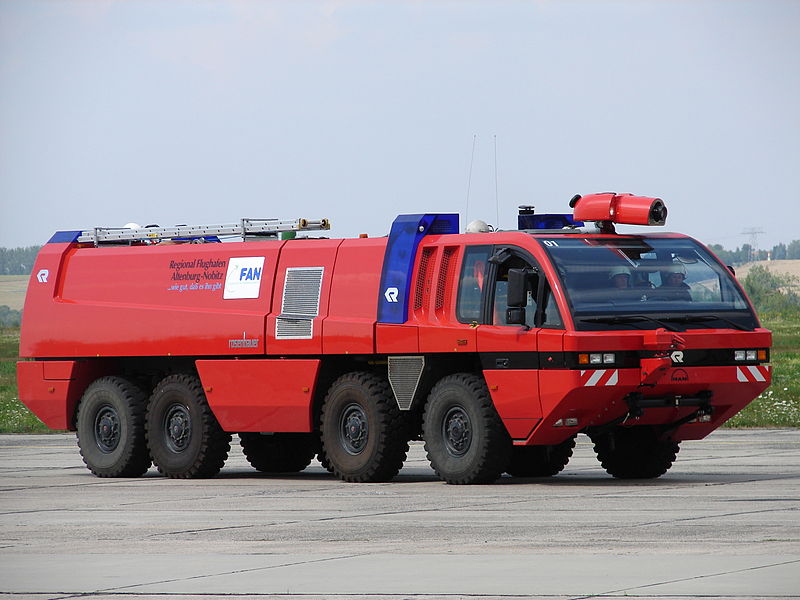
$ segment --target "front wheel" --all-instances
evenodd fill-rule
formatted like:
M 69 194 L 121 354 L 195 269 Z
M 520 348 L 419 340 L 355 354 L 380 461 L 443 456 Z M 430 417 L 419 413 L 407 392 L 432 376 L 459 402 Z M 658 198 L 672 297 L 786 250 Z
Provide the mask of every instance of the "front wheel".
M 610 432 L 593 436 L 594 448 L 602 467 L 614 477 L 622 479 L 643 479 L 656 478 L 667 472 L 672 465 L 679 451 L 679 443 L 660 436 L 653 427 L 644 426 L 617 427 Z
M 571 458 L 575 444 L 575 437 L 573 436 L 559 444 L 539 446 L 513 446 L 510 463 L 506 470 L 509 475 L 517 477 L 549 477 L 561 472 Z
M 399 410 L 390 390 L 387 380 L 374 374 L 366 372 L 352 372 L 339 377 L 330 387 L 323 404 L 321 414 L 322 464 L 345 482 L 381 482 L 391 480 L 401 469 L 409 448 L 404 416 Z
M 423 421 L 423 437 L 428 458 L 437 475 L 449 484 L 469 484 L 490 483 L 497 479 L 506 468 L 510 459 L 512 444 L 503 424 L 495 410 L 484 380 L 477 375 L 463 373 L 445 377 L 434 386 L 427 401 Z
M 166 376 L 157 386 L 150 399 L 146 421 L 146 437 L 153 461 L 161 473 L 171 478 L 189 478 L 212 477 L 222 468 L 230 449 L 231 435 L 222 430 L 208 405 L 199 378 L 184 374 Z
M 107 376 L 94 381 L 85 391 L 79 404 L 76 423 L 78 444 L 82 458 L 91 472 L 100 477 L 138 477 L 147 471 L 151 463 L 145 439 L 145 394 L 141 389 L 128 380 L 119 377 Z

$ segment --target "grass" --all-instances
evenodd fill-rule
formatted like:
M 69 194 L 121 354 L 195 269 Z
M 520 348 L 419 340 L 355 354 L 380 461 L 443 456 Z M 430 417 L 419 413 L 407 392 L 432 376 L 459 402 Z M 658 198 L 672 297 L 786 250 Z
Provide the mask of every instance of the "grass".
M 0 433 L 35 433 L 51 431 L 21 403 L 18 398 L 16 376 L 16 364 L 19 348 L 19 329 L 0 329 Z
M 800 427 L 800 320 L 783 318 L 764 319 L 764 326 L 773 331 L 772 365 L 773 369 L 773 379 L 771 387 L 762 394 L 742 411 L 727 422 L 726 427 Z M 18 399 L 16 380 L 16 362 L 18 355 L 19 329 L 0 329 L 0 433 L 32 433 L 49 431 Z
M 762 318 L 763 326 L 773 331 L 773 346 L 771 352 L 772 376 L 772 385 L 743 410 L 726 423 L 726 427 L 800 427 L 800 319 L 782 318 Z

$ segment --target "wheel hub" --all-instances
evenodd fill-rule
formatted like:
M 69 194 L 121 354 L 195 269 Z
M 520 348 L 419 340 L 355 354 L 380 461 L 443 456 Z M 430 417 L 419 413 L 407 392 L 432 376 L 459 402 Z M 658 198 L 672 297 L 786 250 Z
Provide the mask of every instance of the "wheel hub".
M 342 416 L 340 420 L 340 441 L 343 447 L 349 454 L 354 455 L 361 453 L 364 449 L 367 443 L 369 430 L 367 417 L 361 406 L 355 404 L 351 404 L 342 412 Z
M 112 406 L 104 406 L 98 412 L 95 418 L 95 428 L 94 426 L 96 444 L 102 453 L 112 453 L 117 447 L 120 440 L 120 422 L 118 413 Z
M 164 424 L 165 441 L 170 450 L 177 453 L 185 450 L 189 444 L 191 437 L 191 419 L 187 407 L 180 405 L 172 405 L 166 413 Z
M 447 451 L 451 456 L 460 457 L 467 453 L 471 445 L 472 433 L 471 423 L 468 414 L 460 407 L 453 407 L 447 413 L 443 421 L 442 430 L 443 437 Z

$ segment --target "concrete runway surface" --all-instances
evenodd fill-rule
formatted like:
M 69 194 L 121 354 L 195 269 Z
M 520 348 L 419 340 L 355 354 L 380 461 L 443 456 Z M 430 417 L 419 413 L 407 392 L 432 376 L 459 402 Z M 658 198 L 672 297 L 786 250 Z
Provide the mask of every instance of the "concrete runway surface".
M 574 457 L 562 474 L 548 479 L 502 479 L 488 486 L 450 486 L 438 481 L 427 463 L 422 443 L 413 443 L 406 466 L 391 484 L 349 484 L 340 482 L 314 462 L 304 473 L 288 476 L 263 476 L 248 466 L 234 437 L 232 455 L 221 474 L 210 480 L 169 480 L 152 470 L 139 479 L 98 479 L 85 470 L 72 435 L 0 435 L 0 599 L 92 598 L 168 600 L 218 598 L 348 599 L 641 598 L 800 598 L 800 430 L 722 430 L 702 441 L 684 442 L 675 466 L 661 479 L 641 482 L 615 481 L 600 468 L 587 437 L 579 436 Z

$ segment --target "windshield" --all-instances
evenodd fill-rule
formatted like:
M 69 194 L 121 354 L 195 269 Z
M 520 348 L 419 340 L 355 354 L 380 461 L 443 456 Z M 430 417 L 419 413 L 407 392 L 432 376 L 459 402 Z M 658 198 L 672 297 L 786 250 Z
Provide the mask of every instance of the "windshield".
M 688 238 L 576 238 L 541 240 L 564 284 L 569 304 L 579 330 L 622 328 L 651 329 L 661 327 L 676 330 L 692 328 L 721 328 L 752 329 L 758 325 L 744 297 L 735 284 L 729 271 L 718 263 L 703 246 Z

